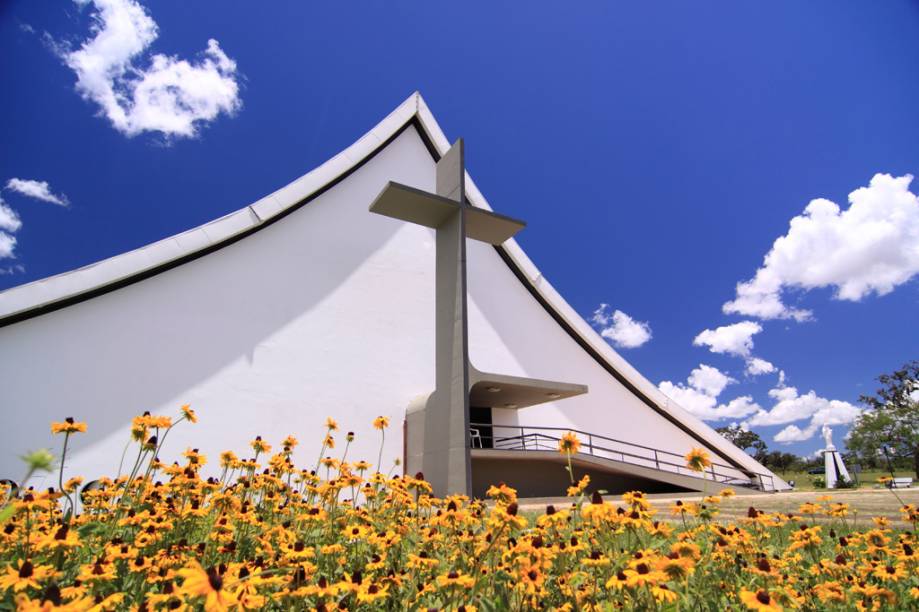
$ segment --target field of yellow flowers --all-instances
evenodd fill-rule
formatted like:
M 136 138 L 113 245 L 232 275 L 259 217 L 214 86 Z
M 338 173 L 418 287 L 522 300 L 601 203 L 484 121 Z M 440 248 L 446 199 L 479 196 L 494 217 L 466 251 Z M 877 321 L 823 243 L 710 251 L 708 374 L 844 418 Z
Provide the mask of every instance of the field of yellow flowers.
M 642 492 L 625 493 L 622 506 L 606 503 L 586 479 L 571 474 L 570 503 L 535 515 L 519 513 L 515 491 L 503 484 L 491 487 L 488 502 L 461 497 L 433 498 L 423 476 L 384 475 L 346 456 L 353 433 L 339 437 L 337 424 L 330 418 L 317 464 L 304 469 L 291 464 L 294 437 L 280 441 L 252 440 L 250 458 L 241 459 L 229 450 L 216 458 L 217 467 L 203 470 L 210 460 L 194 449 L 185 450 L 183 462 L 165 466 L 157 458 L 173 426 L 198 420 L 190 407 L 184 405 L 175 419 L 147 414 L 134 418 L 125 475 L 89 483 L 65 475 L 62 455 L 58 487 L 45 491 L 6 489 L 0 514 L 0 608 L 32 610 L 278 609 L 503 610 L 548 609 L 577 610 L 905 610 L 919 607 L 919 570 L 914 532 L 894 529 L 883 519 L 857 527 L 844 504 L 827 501 L 802 507 L 797 515 L 762 513 L 751 507 L 746 518 L 730 523 L 717 520 L 719 497 L 673 505 L 668 516 L 656 516 Z M 65 452 L 68 441 L 87 427 L 69 418 L 52 426 Z M 47 451 L 27 456 L 30 471 L 51 468 Z M 580 443 L 572 433 L 561 440 L 558 451 L 572 457 Z M 687 465 L 702 470 L 709 461 L 703 450 L 687 454 Z M 903 517 L 915 527 L 919 514 L 913 506 L 903 506 Z M 389 421 L 382 416 L 373 422 L 381 437 Z

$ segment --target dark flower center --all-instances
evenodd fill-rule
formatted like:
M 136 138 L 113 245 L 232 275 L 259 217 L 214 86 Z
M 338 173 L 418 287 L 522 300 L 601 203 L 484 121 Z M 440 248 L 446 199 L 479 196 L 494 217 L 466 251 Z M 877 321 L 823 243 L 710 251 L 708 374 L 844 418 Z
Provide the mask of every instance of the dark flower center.
M 21 566 L 19 573 L 19 577 L 24 579 L 32 576 L 34 572 L 34 568 L 33 564 L 29 561 L 24 561 Z
M 221 591 L 223 582 L 222 579 L 217 572 L 215 568 L 212 567 L 207 570 L 208 581 L 211 587 L 215 591 Z
M 770 595 L 765 590 L 758 590 L 756 596 L 757 601 L 764 605 L 770 605 L 771 601 Z

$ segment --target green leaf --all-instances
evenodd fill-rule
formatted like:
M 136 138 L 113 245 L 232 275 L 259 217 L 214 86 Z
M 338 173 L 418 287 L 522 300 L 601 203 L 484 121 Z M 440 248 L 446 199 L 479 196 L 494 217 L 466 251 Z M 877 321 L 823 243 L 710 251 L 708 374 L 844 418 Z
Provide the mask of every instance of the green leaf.
M 0 512 L 0 524 L 2 524 L 9 520 L 15 513 L 16 509 L 12 504 L 7 504 Z
M 91 522 L 80 526 L 77 530 L 82 540 L 102 533 L 106 530 L 105 524 L 100 522 Z

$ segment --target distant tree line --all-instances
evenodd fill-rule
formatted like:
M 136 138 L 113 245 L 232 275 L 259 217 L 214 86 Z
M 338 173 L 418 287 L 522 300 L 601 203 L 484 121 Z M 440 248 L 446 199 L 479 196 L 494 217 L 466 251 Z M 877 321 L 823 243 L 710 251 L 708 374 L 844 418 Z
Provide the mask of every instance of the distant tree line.
M 855 422 L 846 441 L 848 451 L 842 454 L 847 465 L 859 465 L 864 471 L 912 469 L 919 480 L 919 360 L 913 360 L 891 373 L 880 375 L 877 380 L 883 385 L 874 395 L 864 395 L 859 398 L 865 409 Z M 807 458 L 781 451 L 769 451 L 766 444 L 757 433 L 743 429 L 738 424 L 717 428 L 717 432 L 771 470 L 784 474 L 789 471 L 805 471 L 823 466 L 823 459 L 817 457 Z
M 752 431 L 744 429 L 737 424 L 718 428 L 716 431 L 739 448 L 751 455 L 762 464 L 775 472 L 800 471 L 812 468 L 821 464 L 820 460 L 804 458 L 792 453 L 777 451 L 769 451 L 766 444 L 758 434 Z

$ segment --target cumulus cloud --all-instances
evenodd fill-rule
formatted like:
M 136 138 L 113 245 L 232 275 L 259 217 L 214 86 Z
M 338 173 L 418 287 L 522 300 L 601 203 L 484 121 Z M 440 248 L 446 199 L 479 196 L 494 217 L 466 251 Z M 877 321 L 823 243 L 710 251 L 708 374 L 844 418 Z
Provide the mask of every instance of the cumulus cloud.
M 755 376 L 772 373 L 776 371 L 776 367 L 769 361 L 756 357 L 752 357 L 747 360 L 745 372 L 751 376 Z
M 724 304 L 722 311 L 765 319 L 788 318 L 801 321 L 812 317 L 809 311 L 790 307 L 782 301 L 783 292 L 788 289 L 835 288 L 835 299 L 858 301 L 871 294 L 884 295 L 919 273 L 919 198 L 908 189 L 913 176 L 894 177 L 879 173 L 872 178 L 869 185 L 853 191 L 848 198 L 850 205 L 845 211 L 827 199 L 812 199 L 802 214 L 791 219 L 787 234 L 777 239 L 752 279 L 737 285 L 735 299 Z
M 20 264 L 14 264 L 16 265 L 11 265 L 0 267 L 0 276 L 6 275 L 10 275 L 25 272 L 25 267 Z
M 659 385 L 659 389 L 687 411 L 701 419 L 712 421 L 743 418 L 762 409 L 748 396 L 737 397 L 726 404 L 718 404 L 718 397 L 727 386 L 736 381 L 712 366 L 701 364 L 689 376 L 686 384 L 680 383 L 675 384 L 670 381 L 662 381 Z
M 812 390 L 801 396 L 795 387 L 778 387 L 770 390 L 769 394 L 776 402 L 769 411 L 760 409 L 746 421 L 748 426 L 764 426 L 789 424 L 772 438 L 777 442 L 786 443 L 809 440 L 824 425 L 844 425 L 851 424 L 861 412 L 859 408 L 848 402 L 820 397 Z M 802 428 L 792 423 L 810 418 L 809 424 Z
M 193 137 L 201 124 L 214 120 L 220 113 L 233 114 L 241 107 L 236 63 L 225 54 L 216 39 L 210 39 L 200 59 L 191 61 L 161 54 L 148 54 L 149 48 L 158 36 L 158 26 L 136 0 L 74 0 L 81 5 L 92 3 L 92 35 L 77 50 L 57 49 L 65 62 L 77 75 L 76 89 L 84 98 L 97 104 L 102 115 L 119 131 L 131 137 L 146 131 L 158 132 L 168 137 Z
M 51 190 L 48 182 L 35 180 L 15 178 L 10 178 L 6 184 L 6 188 L 32 198 L 66 207 L 70 204 L 68 198 L 62 194 L 54 194 Z
M 618 348 L 638 348 L 650 340 L 652 336 L 651 328 L 647 322 L 637 321 L 618 309 L 610 313 L 608 304 L 602 303 L 594 312 L 591 320 L 598 328 L 601 336 L 609 340 Z
M 21 229 L 22 223 L 16 211 L 11 208 L 0 197 L 0 230 L 7 232 L 14 233 Z
M 18 214 L 3 201 L 2 197 L 0 197 L 0 259 L 10 258 L 15 257 L 14 252 L 17 240 L 13 234 L 21 228 L 22 224 Z
M 14 252 L 17 240 L 13 235 L 0 231 L 0 259 L 9 258 L 14 257 Z
M 693 341 L 694 346 L 708 346 L 710 351 L 714 353 L 721 353 L 743 357 L 749 357 L 754 345 L 752 337 L 763 330 L 759 323 L 751 321 L 744 321 L 713 329 L 707 329 L 698 334 Z
M 692 371 L 687 381 L 690 387 L 713 397 L 717 397 L 724 389 L 727 385 L 736 381 L 723 373 L 716 368 L 701 363 L 700 366 Z

